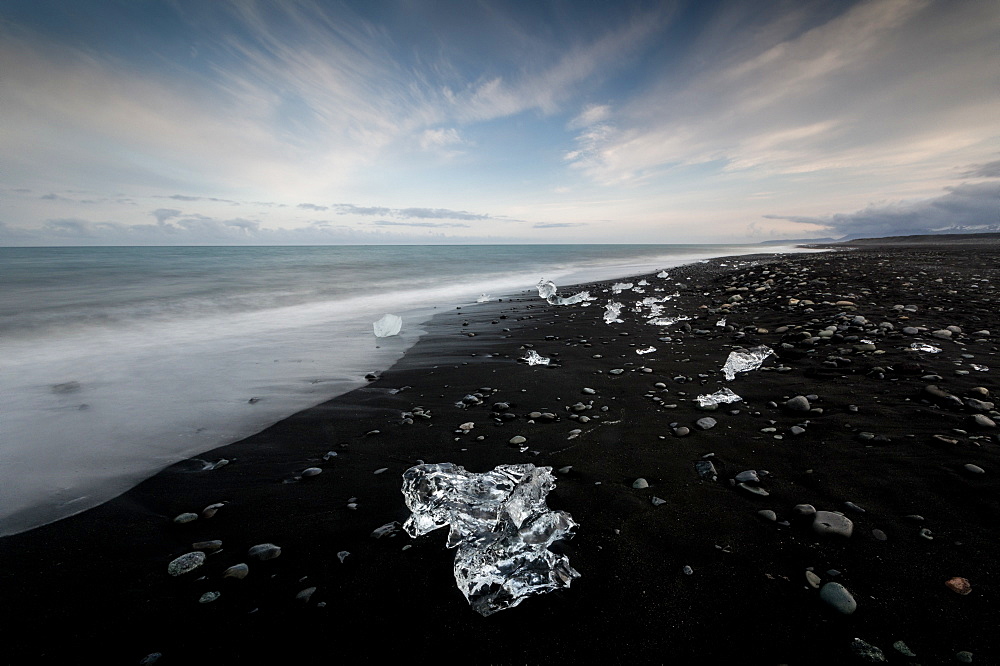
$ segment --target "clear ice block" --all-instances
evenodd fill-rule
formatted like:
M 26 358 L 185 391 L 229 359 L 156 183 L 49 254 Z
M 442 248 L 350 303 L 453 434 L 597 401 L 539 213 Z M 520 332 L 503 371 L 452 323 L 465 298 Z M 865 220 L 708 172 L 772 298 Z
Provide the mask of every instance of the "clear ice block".
M 589 291 L 584 291 L 568 297 L 561 297 L 557 295 L 557 287 L 553 282 L 542 279 L 536 286 L 540 297 L 544 299 L 551 305 L 570 305 L 587 301 L 593 300 L 590 296 Z
M 543 357 L 534 350 L 529 350 L 523 359 L 529 365 L 548 365 L 551 359 L 549 358 Z
M 747 372 L 758 369 L 766 358 L 774 353 L 772 349 L 764 345 L 762 345 L 743 351 L 732 351 L 722 369 L 726 379 L 732 381 L 735 377 L 736 373 L 743 372 Z
M 607 324 L 618 323 L 623 323 L 623 321 L 620 317 L 620 311 L 624 304 L 617 302 L 611 301 L 606 304 L 606 310 L 603 316 L 604 320 Z
M 700 407 L 705 407 L 742 401 L 742 398 L 727 387 L 719 390 L 711 394 L 705 394 L 697 396 L 696 401 Z
M 456 548 L 454 574 L 457 585 L 474 610 L 485 616 L 518 605 L 528 596 L 568 587 L 580 574 L 571 567 L 566 556 L 551 551 L 548 547 L 557 540 L 571 537 L 576 524 L 567 512 L 549 510 L 544 499 L 555 484 L 550 467 L 536 467 L 530 464 L 501 465 L 486 473 L 471 473 L 452 463 L 414 465 L 404 473 L 402 490 L 406 504 L 412 514 L 402 527 L 413 538 L 445 526 L 449 527 L 447 548 Z
M 396 335 L 400 332 L 402 324 L 402 320 L 399 316 L 391 314 L 386 314 L 380 319 L 373 323 L 374 336 L 379 337 L 387 337 Z

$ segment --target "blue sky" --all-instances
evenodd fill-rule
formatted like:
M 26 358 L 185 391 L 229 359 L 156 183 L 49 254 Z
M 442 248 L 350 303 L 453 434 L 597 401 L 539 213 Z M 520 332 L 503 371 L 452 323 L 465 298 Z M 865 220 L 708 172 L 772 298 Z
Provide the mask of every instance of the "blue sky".
M 907 233 L 1000 225 L 1000 4 L 976 0 L 553 2 L 387 0 L 348 2 L 295 1 L 111 0 L 87 2 L 5 0 L 0 15 L 0 245 L 463 242 L 750 242 L 780 238 Z

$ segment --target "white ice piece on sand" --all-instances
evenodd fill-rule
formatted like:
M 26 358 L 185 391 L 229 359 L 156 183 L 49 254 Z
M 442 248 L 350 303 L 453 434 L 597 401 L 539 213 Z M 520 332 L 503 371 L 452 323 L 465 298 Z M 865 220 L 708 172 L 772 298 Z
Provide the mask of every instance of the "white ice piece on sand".
M 664 270 L 662 271 L 655 276 L 658 278 L 665 279 L 669 277 L 668 272 Z
M 607 324 L 618 323 L 623 323 L 623 320 L 619 318 L 621 309 L 624 304 L 614 301 L 609 301 L 606 306 L 606 310 L 603 316 L 604 320 Z
M 652 346 L 650 346 L 642 349 L 638 349 L 637 348 L 636 353 L 640 355 L 643 355 L 655 352 L 656 348 Z
M 536 467 L 531 464 L 501 465 L 486 473 L 472 473 L 452 463 L 414 465 L 404 473 L 402 491 L 407 506 L 412 513 L 403 526 L 408 535 L 415 538 L 442 527 L 450 527 L 446 547 L 457 548 L 453 571 L 458 587 L 472 608 L 484 616 L 518 605 L 530 595 L 567 588 L 580 574 L 569 565 L 568 558 L 549 549 L 555 541 L 572 537 L 577 524 L 567 512 L 549 510 L 544 499 L 556 485 L 550 467 Z
M 727 380 L 733 380 L 737 372 L 747 372 L 758 369 L 766 358 L 774 353 L 772 349 L 766 346 L 762 345 L 743 351 L 735 351 L 731 352 L 722 370 Z
M 480 303 L 487 302 L 491 301 L 491 296 L 488 294 L 484 293 L 477 298 L 477 303 Z
M 915 342 L 910 345 L 909 350 L 930 353 L 938 353 L 942 351 L 940 348 L 924 343 Z
M 625 290 L 633 289 L 633 283 L 615 283 L 610 287 L 613 293 L 617 294 Z
M 742 401 L 742 398 L 727 387 L 719 390 L 711 394 L 705 394 L 697 396 L 696 401 L 700 407 L 707 407 L 715 405 L 731 403 Z
M 534 366 L 535 365 L 548 365 L 552 359 L 540 356 L 535 350 L 529 350 L 526 355 L 522 360 L 526 361 L 528 365 Z
M 544 299 L 551 305 L 570 305 L 587 301 L 592 300 L 588 291 L 584 291 L 568 297 L 561 297 L 557 295 L 557 286 L 551 281 L 541 279 L 537 285 L 539 296 Z
M 386 314 L 380 319 L 373 323 L 374 336 L 379 337 L 387 337 L 396 335 L 400 332 L 402 324 L 402 320 L 399 316 L 391 314 Z

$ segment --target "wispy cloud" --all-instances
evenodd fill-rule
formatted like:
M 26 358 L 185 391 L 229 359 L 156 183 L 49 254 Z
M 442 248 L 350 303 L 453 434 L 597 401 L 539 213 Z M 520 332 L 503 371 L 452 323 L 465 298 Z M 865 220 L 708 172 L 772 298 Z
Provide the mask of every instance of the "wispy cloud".
M 531 226 L 537 229 L 562 228 L 566 228 L 587 226 L 587 223 L 537 223 Z
M 465 223 L 431 222 L 408 222 L 380 220 L 370 223 L 377 226 L 392 226 L 415 227 L 438 228 L 467 228 L 471 226 Z
M 325 211 L 330 208 L 327 206 L 323 206 L 310 203 L 300 203 L 297 207 L 301 209 L 307 210 L 320 211 Z

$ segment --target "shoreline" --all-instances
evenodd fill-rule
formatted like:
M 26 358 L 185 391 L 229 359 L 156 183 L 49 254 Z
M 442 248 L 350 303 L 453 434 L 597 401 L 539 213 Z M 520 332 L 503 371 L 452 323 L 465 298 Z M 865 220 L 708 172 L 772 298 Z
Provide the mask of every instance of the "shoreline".
M 232 462 L 211 472 L 178 463 L 101 507 L 0 541 L 0 572 L 9 628 L 45 625 L 66 640 L 47 644 L 14 644 L 7 663 L 55 663 L 68 654 L 103 654 L 127 664 L 162 651 L 162 663 L 259 663 L 261 654 L 282 654 L 298 663 L 320 663 L 349 644 L 372 661 L 457 648 L 487 662 L 535 662 L 575 658 L 647 662 L 725 657 L 768 663 L 852 663 L 854 636 L 880 648 L 891 662 L 906 661 L 891 645 L 901 639 L 928 664 L 952 660 L 963 649 L 988 662 L 999 654 L 989 611 L 997 590 L 992 559 L 1000 468 L 996 430 L 972 425 L 973 412 L 925 392 L 936 385 L 961 399 L 997 399 L 995 288 L 1000 282 L 995 250 L 876 249 L 834 253 L 741 256 L 668 269 L 667 292 L 615 295 L 620 302 L 665 295 L 684 284 L 664 314 L 695 317 L 661 330 L 622 308 L 623 324 L 607 325 L 601 318 L 608 295 L 593 283 L 559 289 L 564 296 L 591 287 L 593 305 L 554 307 L 531 295 L 441 312 L 426 324 L 427 333 L 375 381 L 203 456 Z M 519 461 L 571 470 L 558 475 L 548 506 L 570 512 L 581 527 L 562 548 L 581 575 L 568 590 L 527 599 L 521 606 L 481 619 L 455 589 L 443 535 L 370 537 L 376 527 L 408 517 L 399 489 L 401 473 L 417 461 L 458 463 L 475 472 Z M 851 538 L 819 537 L 791 509 L 802 503 L 847 514 L 855 525 Z M 725 382 L 719 370 L 732 349 L 760 344 L 779 351 L 758 370 Z M 825 582 L 841 582 L 856 598 L 858 610 L 845 616 L 825 606 L 804 575 L 808 566 Z M 168 577 L 167 562 L 211 538 L 224 543 L 199 571 Z M 252 563 L 246 580 L 222 579 L 222 570 L 246 559 L 249 546 L 271 542 L 283 548 L 279 559 Z M 744 401 L 702 413 L 690 399 L 725 385 Z M 763 497 L 728 485 L 737 472 L 763 469 Z M 384 627 L 390 644 L 370 645 L 346 633 L 362 626 Z M 172 517 L 223 502 L 216 516 L 177 526 Z M 823 413 L 794 413 L 779 405 L 798 395 L 818 395 L 810 404 Z M 711 452 L 718 480 L 700 479 L 693 464 Z M 964 597 L 943 586 L 952 576 L 969 578 L 973 591 Z M 554 365 L 530 367 L 516 361 L 531 347 Z M 941 346 L 942 353 L 918 355 L 900 349 L 916 341 Z M 433 415 L 404 425 L 400 415 L 420 405 Z M 484 404 L 459 409 L 454 403 L 478 391 Z M 490 416 L 499 401 L 509 402 L 514 419 Z M 947 340 L 932 336 L 950 324 L 963 330 Z M 527 437 L 525 453 L 506 444 L 515 434 Z M 306 604 L 294 597 L 309 586 L 318 588 Z M 221 592 L 217 602 L 198 604 L 205 591 Z M 825 338 L 814 334 L 837 323 L 846 327 Z M 314 465 L 324 472 L 285 484 Z M 705 431 L 694 424 L 707 415 L 718 423 Z M 467 435 L 454 432 L 466 420 L 477 424 Z M 927 332 L 902 333 L 907 324 L 926 326 Z M 714 325 L 724 315 L 732 330 Z M 639 476 L 650 488 L 631 488 Z M 859 315 L 872 325 L 850 324 Z

